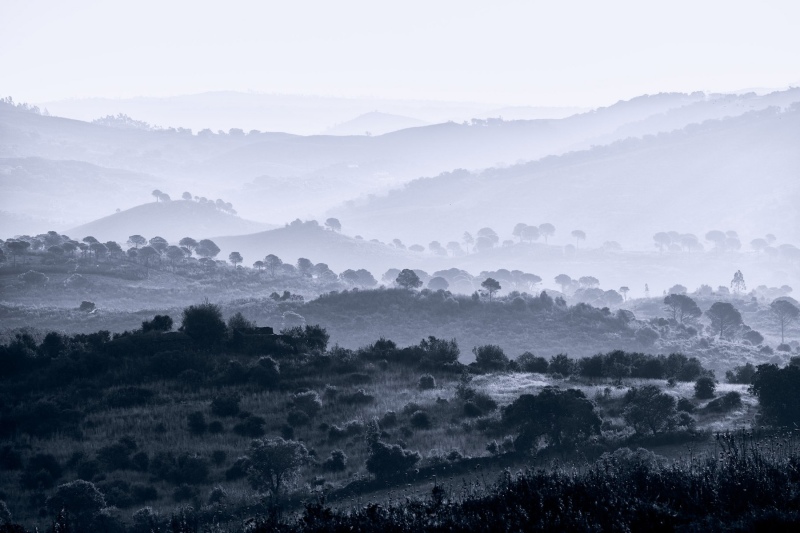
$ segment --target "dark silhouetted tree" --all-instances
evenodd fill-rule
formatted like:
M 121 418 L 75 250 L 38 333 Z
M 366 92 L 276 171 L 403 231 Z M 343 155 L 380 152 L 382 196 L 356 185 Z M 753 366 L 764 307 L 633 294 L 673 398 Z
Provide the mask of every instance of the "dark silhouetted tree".
M 770 309 L 777 319 L 781 330 L 781 344 L 785 344 L 785 329 L 800 317 L 800 309 L 789 301 L 782 299 L 774 300 L 770 305 Z
M 234 266 L 235 267 L 240 264 L 242 263 L 243 259 L 240 253 L 235 251 L 229 254 L 229 260 Z
M 742 318 L 740 313 L 732 304 L 724 302 L 715 302 L 706 313 L 711 321 L 712 330 L 722 338 L 725 336 L 730 336 L 742 323 Z
M 422 282 L 418 276 L 413 270 L 408 269 L 404 269 L 396 276 L 395 282 L 398 286 L 405 289 L 410 290 L 416 289 L 422 286 Z
M 199 241 L 195 251 L 200 257 L 207 258 L 212 258 L 219 254 L 220 250 L 218 246 L 214 242 L 209 239 L 203 239 Z
M 329 228 L 330 230 L 338 232 L 341 231 L 342 226 L 341 225 L 340 221 L 336 218 L 328 218 L 325 222 L 325 226 Z
M 194 305 L 184 309 L 182 315 L 182 324 L 180 329 L 199 344 L 209 347 L 216 345 L 224 339 L 226 332 L 226 325 L 223 319 L 221 310 L 219 306 L 206 301 L 202 304 Z
M 553 236 L 556 230 L 555 226 L 549 223 L 543 223 L 538 226 L 538 230 L 545 240 L 545 244 L 549 243 L 548 242 L 548 238 Z
M 693 299 L 683 294 L 669 294 L 664 299 L 665 309 L 671 314 L 672 318 L 682 324 L 686 318 L 692 319 L 700 317 L 702 312 Z
M 482 282 L 481 285 L 487 292 L 489 296 L 489 300 L 492 301 L 494 293 L 500 290 L 501 286 L 499 282 L 492 278 L 488 278 Z
M 566 294 L 568 289 L 573 281 L 571 277 L 565 274 L 561 274 L 557 276 L 554 279 L 557 284 L 561 286 L 562 293 Z
M 133 235 L 128 238 L 127 244 L 137 249 L 141 246 L 143 246 L 148 243 L 146 238 L 142 236 L 137 234 L 138 235 Z
M 308 461 L 309 455 L 308 451 L 302 443 L 292 440 L 285 440 L 279 437 L 268 439 L 256 439 L 251 442 L 249 456 L 251 464 L 248 473 L 248 478 L 252 487 L 259 492 L 268 493 L 276 500 L 280 497 L 281 490 L 293 481 L 299 469 Z

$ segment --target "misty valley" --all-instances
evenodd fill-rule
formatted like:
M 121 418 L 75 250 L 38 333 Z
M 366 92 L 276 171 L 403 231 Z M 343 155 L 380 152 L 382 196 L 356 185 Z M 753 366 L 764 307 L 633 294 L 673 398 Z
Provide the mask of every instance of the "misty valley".
M 243 109 L 288 125 L 287 103 L 304 120 L 293 133 L 157 126 L 119 112 L 87 121 L 56 116 L 46 109 L 5 98 L 0 106 L 0 532 L 101 532 L 576 531 L 742 531 L 786 528 L 800 521 L 800 306 L 793 289 L 800 287 L 800 88 L 758 94 L 670 93 L 642 96 L 591 110 L 503 108 L 504 119 L 493 108 L 393 102 L 383 114 L 350 100 L 212 93 L 172 99 L 121 100 L 115 105 L 141 112 L 208 108 L 192 122 Z M 73 99 L 59 108 L 90 114 L 111 102 Z

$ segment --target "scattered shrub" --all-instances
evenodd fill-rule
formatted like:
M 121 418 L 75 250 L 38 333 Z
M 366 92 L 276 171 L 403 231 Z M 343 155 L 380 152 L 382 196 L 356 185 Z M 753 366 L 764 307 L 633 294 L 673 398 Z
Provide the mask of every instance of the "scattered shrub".
M 340 402 L 347 404 L 366 404 L 374 402 L 375 398 L 373 395 L 366 393 L 364 389 L 360 389 L 350 394 L 344 394 L 340 395 Z
M 213 450 L 211 454 L 211 459 L 212 463 L 216 466 L 221 466 L 225 461 L 227 457 L 227 453 L 223 450 Z
M 213 399 L 211 406 L 211 410 L 214 415 L 224 417 L 234 416 L 238 414 L 240 410 L 240 405 L 241 397 L 235 393 L 225 393 Z
M 347 456 L 341 449 L 334 449 L 329 456 L 322 464 L 322 468 L 327 471 L 337 472 L 345 470 L 347 465 Z
M 418 385 L 419 390 L 428 390 L 436 388 L 436 382 L 434 377 L 430 374 L 425 374 L 419 378 Z
M 229 481 L 234 481 L 246 477 L 251 464 L 250 458 L 246 456 L 241 456 L 234 461 L 233 465 L 226 470 L 225 475 L 225 479 Z
M 314 391 L 308 391 L 295 394 L 293 397 L 293 402 L 294 408 L 304 412 L 309 417 L 314 417 L 322 408 L 322 402 L 318 394 Z
M 205 417 L 203 413 L 199 411 L 191 412 L 187 417 L 188 427 L 190 432 L 195 435 L 201 435 L 205 433 L 207 429 L 207 425 L 205 419 Z
M 295 427 L 307 425 L 310 423 L 310 418 L 305 412 L 298 409 L 292 409 L 287 416 L 287 422 L 291 427 Z
M 132 387 L 124 387 L 110 391 L 106 396 L 106 403 L 113 408 L 128 408 L 138 406 L 145 405 L 153 399 L 155 393 L 151 390 L 146 388 L 130 386 Z
M 409 421 L 412 427 L 416 429 L 430 429 L 432 425 L 430 416 L 427 412 L 423 411 L 415 411 L 411 416 Z
M 548 368 L 548 363 L 546 358 L 536 356 L 530 352 L 523 352 L 516 360 L 521 371 L 533 373 L 546 373 Z
M 259 416 L 250 415 L 240 423 L 234 426 L 233 431 L 240 435 L 255 438 L 263 436 L 265 433 L 264 427 L 266 423 L 265 419 Z
M 714 379 L 708 376 L 703 376 L 698 378 L 694 387 L 695 397 L 699 399 L 709 399 L 714 397 L 716 386 Z

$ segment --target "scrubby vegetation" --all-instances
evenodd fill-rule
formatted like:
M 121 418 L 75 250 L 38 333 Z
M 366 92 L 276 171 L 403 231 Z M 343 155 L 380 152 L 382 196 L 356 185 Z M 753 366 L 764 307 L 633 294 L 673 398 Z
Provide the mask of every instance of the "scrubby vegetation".
M 54 520 L 89 528 L 144 528 L 143 524 L 216 523 L 234 532 L 244 518 L 262 513 L 255 527 L 296 529 L 347 528 L 366 517 L 364 509 L 342 514 L 350 497 L 374 494 L 375 524 L 387 524 L 404 513 L 410 522 L 396 522 L 396 527 L 411 530 L 439 523 L 458 528 L 474 527 L 472 509 L 491 514 L 491 520 L 522 520 L 521 508 L 496 503 L 516 491 L 533 502 L 593 493 L 604 474 L 598 463 L 580 475 L 550 467 L 503 479 L 502 486 L 476 488 L 476 466 L 481 464 L 480 477 L 560 457 L 576 464 L 631 446 L 657 447 L 672 455 L 686 446 L 708 455 L 715 444 L 711 433 L 753 420 L 760 402 L 763 423 L 779 428 L 795 422 L 781 392 L 797 387 L 796 367 L 758 366 L 751 377 L 752 385 L 718 384 L 699 360 L 679 353 L 659 355 L 617 350 L 575 360 L 564 353 L 541 358 L 528 351 L 515 358 L 496 345 L 477 345 L 473 364 L 460 363 L 461 348 L 456 340 L 429 337 L 403 347 L 383 337 L 354 350 L 330 344 L 329 332 L 318 326 L 295 326 L 275 332 L 239 315 L 226 321 L 220 307 L 206 302 L 183 310 L 177 332 L 171 316 L 157 315 L 132 332 L 65 335 L 55 332 L 36 337 L 21 332 L 0 347 L 0 435 L 6 444 L 0 450 L 0 497 L 17 523 L 47 527 Z M 432 500 L 398 506 L 385 490 L 428 491 L 432 475 L 471 487 L 467 492 L 437 484 Z M 638 474 L 678 486 L 695 483 L 695 470 L 666 465 Z M 297 509 L 323 495 L 333 508 L 310 504 L 298 523 L 289 515 L 270 515 L 270 509 Z M 698 507 L 675 507 L 669 523 L 693 523 Z M 584 520 L 601 522 L 597 505 L 579 497 Z M 712 460 L 704 483 L 725 483 L 722 466 Z M 519 522 L 523 527 L 548 527 L 567 517 L 553 514 L 543 522 Z M 750 515 L 719 515 L 719 520 L 758 520 L 761 506 Z M 711 398 L 696 397 L 697 385 L 711 381 Z M 622 525 L 644 510 L 618 517 Z M 670 507 L 653 494 L 651 505 Z M 750 455 L 736 468 L 751 469 Z

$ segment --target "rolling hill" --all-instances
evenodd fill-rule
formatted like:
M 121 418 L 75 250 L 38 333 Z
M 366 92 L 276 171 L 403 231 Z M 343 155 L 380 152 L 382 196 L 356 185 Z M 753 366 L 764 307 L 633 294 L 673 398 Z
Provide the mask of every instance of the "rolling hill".
M 313 223 L 303 223 L 295 222 L 285 227 L 253 234 L 214 238 L 214 241 L 222 250 L 218 257 L 226 257 L 230 252 L 237 251 L 244 257 L 244 264 L 249 265 L 258 260 L 262 260 L 268 254 L 278 255 L 285 263 L 295 264 L 299 257 L 309 258 L 313 263 L 325 263 L 333 270 L 338 273 L 347 269 L 366 269 L 373 273 L 377 279 L 389 268 L 396 267 L 407 268 L 416 268 L 424 258 L 416 254 L 395 248 L 387 245 L 346 236 L 339 233 L 323 229 Z
M 800 198 L 800 106 L 796 105 L 783 112 L 776 108 L 748 113 L 737 117 L 710 121 L 673 132 L 624 141 L 507 168 L 496 168 L 478 172 L 457 171 L 426 179 L 419 179 L 386 195 L 352 203 L 332 211 L 350 231 L 420 242 L 460 240 L 463 233 L 489 225 L 507 239 L 516 223 L 538 224 L 549 221 L 558 228 L 554 242 L 562 245 L 574 241 L 569 235 L 572 229 L 582 229 L 588 234 L 586 246 L 597 247 L 605 241 L 616 240 L 628 248 L 652 249 L 651 236 L 658 231 L 672 230 L 703 235 L 710 229 L 738 230 L 744 241 L 773 232 L 784 242 L 800 242 L 800 214 L 796 207 Z
M 67 230 L 64 233 L 74 238 L 81 239 L 86 236 L 93 236 L 101 241 L 112 240 L 125 243 L 130 235 L 139 234 L 149 238 L 160 236 L 173 243 L 184 237 L 189 236 L 200 239 L 219 234 L 236 235 L 249 233 L 269 228 L 269 225 L 244 219 L 218 210 L 210 204 L 203 204 L 194 201 L 176 200 L 167 202 L 153 202 L 134 207 Z

